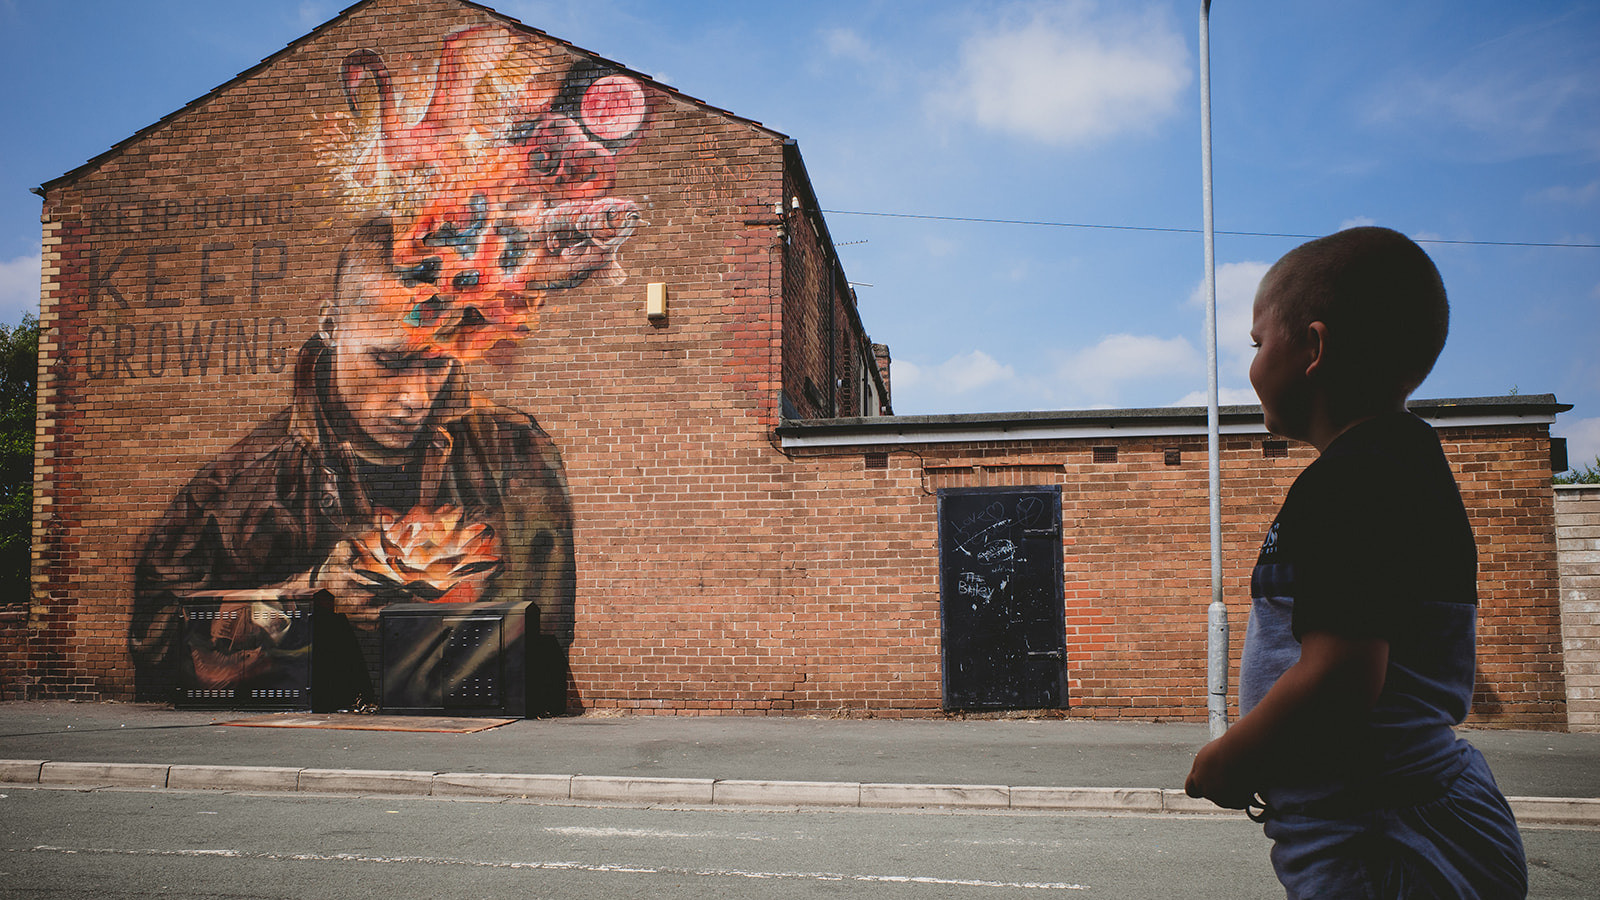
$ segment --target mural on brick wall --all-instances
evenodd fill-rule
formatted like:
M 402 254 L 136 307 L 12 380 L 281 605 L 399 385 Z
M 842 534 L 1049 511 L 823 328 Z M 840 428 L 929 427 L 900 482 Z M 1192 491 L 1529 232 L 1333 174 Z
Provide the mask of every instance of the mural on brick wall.
M 599 64 L 535 57 L 510 32 L 478 26 L 444 36 L 434 65 L 406 78 L 372 50 L 356 51 L 329 66 L 348 102 L 348 112 L 327 119 L 322 159 L 347 211 L 349 236 L 329 283 L 318 332 L 301 347 L 292 367 L 293 402 L 196 474 L 146 536 L 135 574 L 135 606 L 129 641 L 141 696 L 163 695 L 179 668 L 200 687 L 273 686 L 306 650 L 284 598 L 319 596 L 332 622 L 317 639 L 317 679 L 339 685 L 339 701 L 372 700 L 379 610 L 393 603 L 533 602 L 542 622 L 542 654 L 556 708 L 564 702 L 565 678 L 560 649 L 571 637 L 574 582 L 571 508 L 558 450 L 531 416 L 475 395 L 467 377 L 534 333 L 545 297 L 578 285 L 622 278 L 617 254 L 641 220 L 635 203 L 612 196 L 617 166 L 645 130 L 649 104 L 640 82 Z M 199 622 L 185 602 L 202 598 L 217 604 Z

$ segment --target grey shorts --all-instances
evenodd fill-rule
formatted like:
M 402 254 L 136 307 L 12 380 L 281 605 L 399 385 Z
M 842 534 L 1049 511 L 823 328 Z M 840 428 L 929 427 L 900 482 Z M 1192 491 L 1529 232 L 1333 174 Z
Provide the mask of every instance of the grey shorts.
M 1523 846 L 1511 811 L 1479 751 L 1469 747 L 1470 763 L 1438 799 L 1413 806 L 1375 809 L 1340 818 L 1324 818 L 1274 811 L 1264 821 L 1265 834 L 1274 841 L 1272 863 L 1291 900 L 1310 898 L 1474 898 L 1486 900 L 1527 897 L 1527 873 Z

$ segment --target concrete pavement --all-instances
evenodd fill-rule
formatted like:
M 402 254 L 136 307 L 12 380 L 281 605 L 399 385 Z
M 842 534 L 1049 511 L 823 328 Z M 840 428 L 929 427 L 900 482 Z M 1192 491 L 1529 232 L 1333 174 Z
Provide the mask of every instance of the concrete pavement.
M 519 721 L 472 734 L 223 725 L 258 713 L 180 710 L 152 704 L 0 702 L 0 781 L 17 785 L 413 795 L 528 799 L 543 802 L 1049 810 L 1094 813 L 1206 813 L 1216 808 L 1182 796 L 1181 785 L 1193 753 L 1206 740 L 1206 725 L 1027 719 L 863 719 L 808 717 L 589 716 Z M 1485 754 L 1523 824 L 1600 825 L 1600 734 L 1463 730 Z

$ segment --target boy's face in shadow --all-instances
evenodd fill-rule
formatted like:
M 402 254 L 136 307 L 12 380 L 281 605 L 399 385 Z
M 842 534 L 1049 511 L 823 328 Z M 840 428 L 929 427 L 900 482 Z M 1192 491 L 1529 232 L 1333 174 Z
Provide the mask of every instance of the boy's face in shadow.
M 1295 440 L 1308 440 L 1312 403 L 1312 385 L 1307 369 L 1314 357 L 1305 335 L 1292 335 L 1280 316 L 1286 288 L 1281 267 L 1274 267 L 1262 280 L 1253 305 L 1251 335 L 1256 352 L 1249 371 L 1249 377 L 1263 408 L 1266 428 L 1272 433 Z

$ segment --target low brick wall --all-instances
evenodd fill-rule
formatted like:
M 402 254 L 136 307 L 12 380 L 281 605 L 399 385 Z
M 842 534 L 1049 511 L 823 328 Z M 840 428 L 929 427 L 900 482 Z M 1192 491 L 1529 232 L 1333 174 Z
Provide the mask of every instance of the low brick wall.
M 952 443 L 867 443 L 793 450 L 794 505 L 811 511 L 811 525 L 788 532 L 784 602 L 773 609 L 792 616 L 795 625 L 766 639 L 793 652 L 797 676 L 783 708 L 799 710 L 843 707 L 897 715 L 937 715 L 941 709 L 936 493 L 941 488 L 1059 485 L 1062 495 L 1068 715 L 1109 719 L 1204 720 L 1205 712 L 1206 601 L 1209 596 L 1206 466 L 1203 436 L 1132 436 Z M 1453 425 L 1445 418 L 1436 423 L 1460 485 L 1479 548 L 1478 686 L 1468 724 L 1477 727 L 1563 730 L 1567 725 L 1547 437 L 1541 425 Z M 1225 599 L 1232 624 L 1230 653 L 1234 678 L 1248 620 L 1250 566 L 1284 493 L 1315 452 L 1305 445 L 1283 446 L 1263 431 L 1225 435 L 1222 447 Z M 642 673 L 616 672 L 614 684 L 637 695 Z M 637 705 L 635 697 L 605 697 L 598 705 Z M 867 469 L 871 452 L 886 456 L 879 469 Z M 696 564 L 708 574 L 720 565 L 709 558 Z M 884 428 L 911 429 L 903 419 Z

